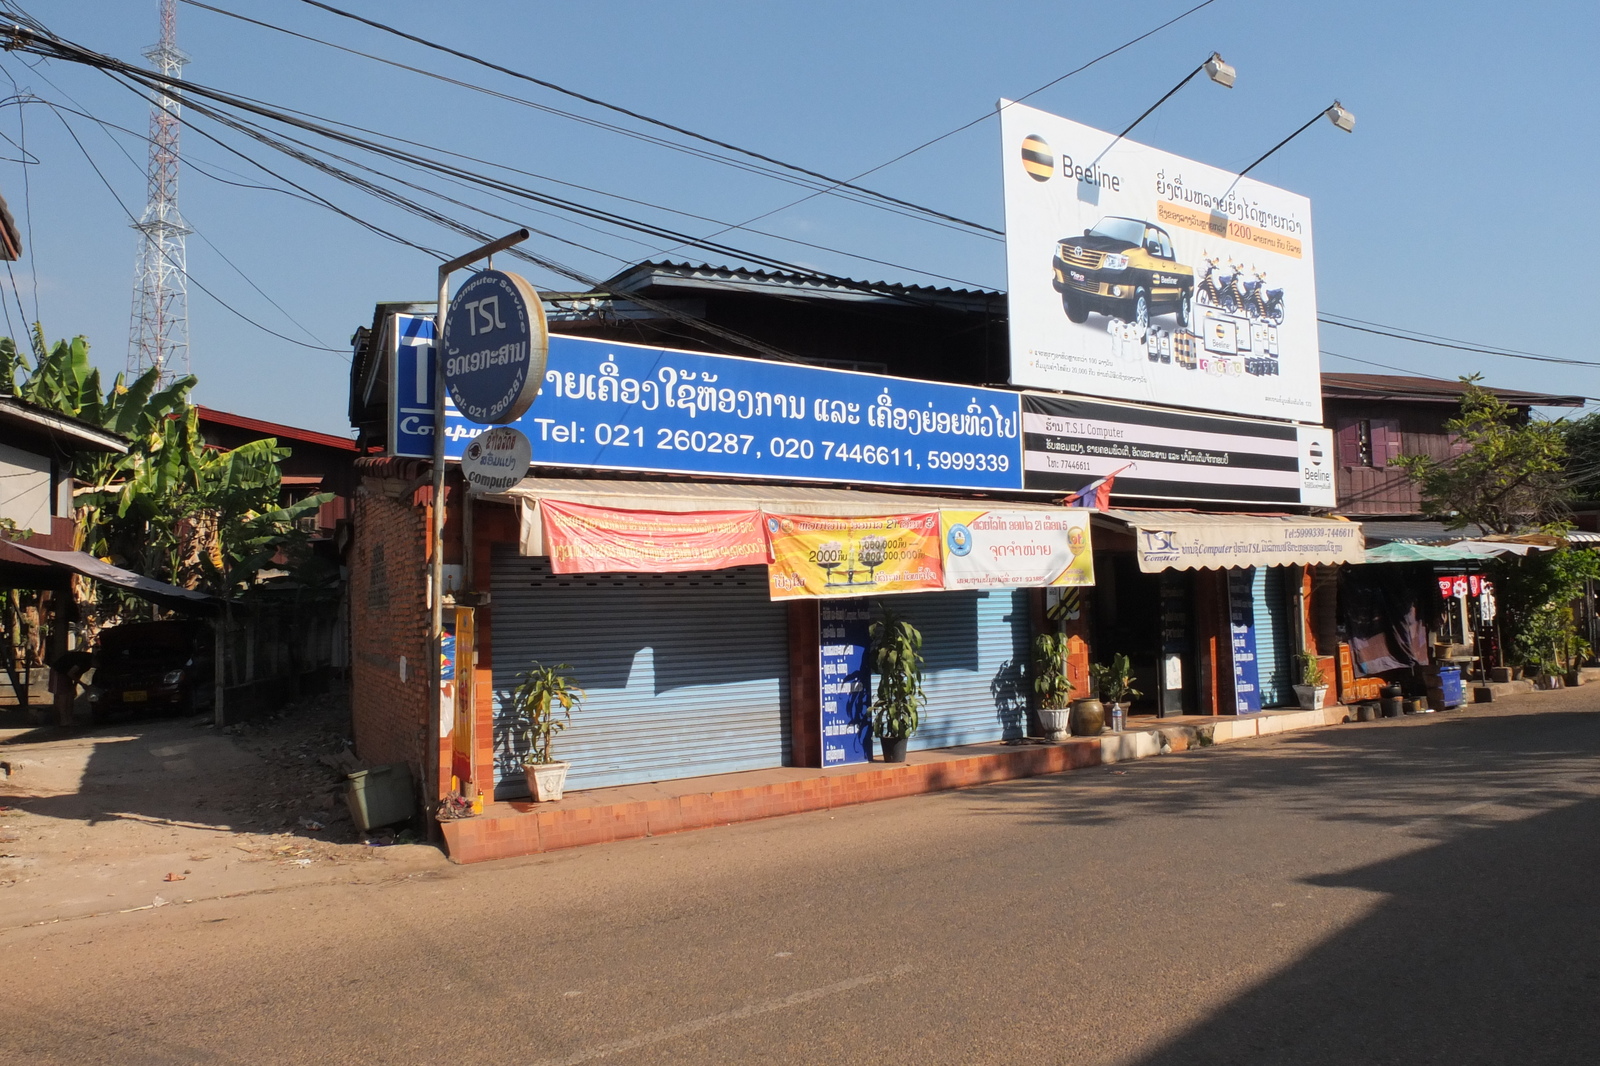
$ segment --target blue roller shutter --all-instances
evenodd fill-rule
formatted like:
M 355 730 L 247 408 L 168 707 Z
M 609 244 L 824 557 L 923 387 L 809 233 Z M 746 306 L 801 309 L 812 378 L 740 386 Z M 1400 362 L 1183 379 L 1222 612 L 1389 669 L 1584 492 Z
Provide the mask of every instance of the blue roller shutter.
M 908 748 L 916 750 L 1023 737 L 1027 727 L 1027 684 L 1025 672 L 1031 637 L 1027 592 L 1019 588 L 911 594 L 885 598 L 884 603 L 921 630 L 924 640 L 924 688 L 928 698 L 919 733 L 909 741 Z
M 491 633 L 495 695 L 496 793 L 503 797 L 526 792 L 518 742 L 499 709 L 517 674 L 533 661 L 568 664 L 589 698 L 554 744 L 556 757 L 572 762 L 567 788 L 583 789 L 781 766 L 789 761 L 787 627 L 786 607 L 770 602 L 765 568 L 753 567 L 684 574 L 553 575 L 546 559 L 522 557 L 510 548 L 496 548 L 493 560 Z
M 1252 595 L 1254 603 L 1256 657 L 1262 708 L 1294 704 L 1290 666 L 1291 652 L 1287 629 L 1288 599 L 1285 567 L 1257 567 L 1252 580 Z

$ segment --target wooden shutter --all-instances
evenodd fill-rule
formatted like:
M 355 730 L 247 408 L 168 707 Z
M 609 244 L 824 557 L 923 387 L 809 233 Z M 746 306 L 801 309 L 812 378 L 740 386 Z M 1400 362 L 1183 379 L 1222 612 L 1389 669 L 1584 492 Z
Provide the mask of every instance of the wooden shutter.
M 1363 465 L 1360 444 L 1360 419 L 1342 417 L 1337 421 L 1336 440 L 1339 462 L 1345 467 L 1355 467 Z
M 1402 439 L 1397 420 L 1393 419 L 1370 419 L 1371 437 L 1372 467 L 1380 469 L 1385 468 L 1402 454 Z

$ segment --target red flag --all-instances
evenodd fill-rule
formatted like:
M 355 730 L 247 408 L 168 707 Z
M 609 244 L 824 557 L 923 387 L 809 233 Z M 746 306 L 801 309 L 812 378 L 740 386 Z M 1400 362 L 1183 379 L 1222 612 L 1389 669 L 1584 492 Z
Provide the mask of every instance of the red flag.
M 1069 498 L 1068 505 L 1075 507 L 1089 507 L 1103 511 L 1108 510 L 1110 506 L 1110 497 L 1115 477 L 1136 464 L 1130 463 L 1107 475 L 1090 483 Z

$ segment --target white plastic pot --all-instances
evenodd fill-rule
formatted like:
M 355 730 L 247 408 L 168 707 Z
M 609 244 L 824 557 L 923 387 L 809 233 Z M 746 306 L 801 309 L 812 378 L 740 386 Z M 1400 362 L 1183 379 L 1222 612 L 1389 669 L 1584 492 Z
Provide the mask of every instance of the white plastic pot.
M 547 763 L 525 764 L 525 772 L 530 792 L 537 802 L 556 801 L 562 799 L 565 779 L 571 762 L 560 761 Z

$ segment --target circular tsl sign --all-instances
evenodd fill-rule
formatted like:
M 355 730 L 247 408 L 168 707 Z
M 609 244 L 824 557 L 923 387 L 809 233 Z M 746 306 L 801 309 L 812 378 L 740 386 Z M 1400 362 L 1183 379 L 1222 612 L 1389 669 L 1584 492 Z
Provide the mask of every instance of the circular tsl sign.
M 542 385 L 548 352 L 548 334 L 544 311 L 538 295 L 523 278 L 506 272 L 487 270 L 474 274 L 452 298 L 444 324 L 444 373 L 447 391 L 462 416 L 474 423 L 495 424 L 513 422 L 529 408 Z
M 469 492 L 504 492 L 516 486 L 527 474 L 531 461 L 531 445 L 529 439 L 518 430 L 505 426 L 497 426 L 484 431 L 471 441 L 464 450 L 461 467 Z

